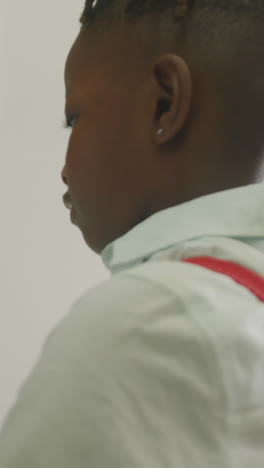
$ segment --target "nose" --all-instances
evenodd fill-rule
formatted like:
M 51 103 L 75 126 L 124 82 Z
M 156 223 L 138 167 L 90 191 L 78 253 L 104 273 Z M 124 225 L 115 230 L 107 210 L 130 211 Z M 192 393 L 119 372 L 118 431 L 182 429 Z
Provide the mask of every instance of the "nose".
M 62 169 L 61 175 L 62 181 L 66 184 L 64 185 L 69 185 L 67 184 L 66 169 L 64 165 L 63 171 Z

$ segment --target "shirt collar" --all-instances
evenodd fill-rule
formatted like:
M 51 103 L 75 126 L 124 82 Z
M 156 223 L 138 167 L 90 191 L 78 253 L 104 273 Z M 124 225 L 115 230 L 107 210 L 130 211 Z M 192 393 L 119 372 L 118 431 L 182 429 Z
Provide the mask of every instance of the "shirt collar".
M 203 196 L 181 204 L 157 212 L 105 247 L 101 254 L 102 261 L 108 270 L 113 274 L 141 263 L 159 251 L 163 250 L 183 241 L 210 235 L 236 237 L 264 237 L 264 183 L 258 183 L 226 190 Z

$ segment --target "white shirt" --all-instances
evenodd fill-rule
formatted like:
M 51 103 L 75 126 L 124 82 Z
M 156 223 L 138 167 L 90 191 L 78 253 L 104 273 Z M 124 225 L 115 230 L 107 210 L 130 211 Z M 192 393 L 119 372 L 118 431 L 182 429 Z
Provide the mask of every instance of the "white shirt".
M 205 255 L 237 262 L 264 276 L 264 184 L 253 184 L 213 194 L 158 212 L 106 247 L 101 258 L 113 274 L 110 279 L 84 292 L 47 339 L 39 360 L 18 394 L 18 398 L 3 427 L 0 439 L 0 468 L 264 468 L 264 305 L 251 292 L 228 277 L 199 266 L 181 262 L 185 257 Z

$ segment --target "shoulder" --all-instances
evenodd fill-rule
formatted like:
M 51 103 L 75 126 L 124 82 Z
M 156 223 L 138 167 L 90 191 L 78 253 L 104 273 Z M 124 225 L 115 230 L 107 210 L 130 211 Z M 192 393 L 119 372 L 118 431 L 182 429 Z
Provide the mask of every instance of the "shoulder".
M 134 321 L 142 319 L 145 314 L 149 315 L 150 312 L 158 309 L 163 310 L 171 303 L 179 306 L 184 298 L 187 302 L 190 298 L 191 283 L 185 279 L 190 279 L 190 270 L 192 273 L 192 266 L 178 262 L 160 261 L 144 263 L 116 274 L 107 280 L 84 292 L 73 304 L 69 312 L 65 318 L 72 324 L 78 322 L 81 324 L 87 323 L 105 327 L 107 323 L 108 331 L 110 331 L 111 325 L 115 327 L 123 321 L 128 321 L 130 316 Z M 186 291 L 183 290 L 185 284 Z
M 86 338 L 91 335 L 100 337 L 105 343 L 122 333 L 126 333 L 129 329 L 134 329 L 147 320 L 152 322 L 166 320 L 173 324 L 176 332 L 179 319 L 191 330 L 195 327 L 196 333 L 204 334 L 203 330 L 212 330 L 213 335 L 221 331 L 225 326 L 228 331 L 231 323 L 241 318 L 241 310 L 240 305 L 245 298 L 237 294 L 237 285 L 227 276 L 213 272 L 205 268 L 183 262 L 169 261 L 151 261 L 136 266 L 114 275 L 109 279 L 86 291 L 75 301 L 64 318 L 57 326 L 55 331 L 51 335 L 56 335 L 57 339 L 61 336 L 64 340 L 72 342 L 75 336 Z M 243 309 L 246 313 L 245 303 Z
M 63 325 L 63 330 L 72 330 L 81 328 L 81 333 L 96 329 L 102 333 L 118 332 L 123 323 L 135 326 L 146 317 L 150 318 L 166 312 L 171 314 L 171 320 L 175 320 L 184 313 L 184 318 L 190 327 L 193 323 L 197 327 L 209 330 L 215 335 L 233 329 L 233 325 L 242 320 L 251 313 L 255 300 L 245 287 L 240 286 L 228 276 L 197 265 L 179 261 L 161 260 L 143 263 L 114 275 L 109 279 L 84 292 L 73 304 L 60 325 Z
M 87 355 L 107 355 L 114 352 L 121 352 L 133 342 L 143 350 L 149 346 L 148 339 L 154 339 L 164 344 L 164 350 L 169 343 L 170 337 L 175 343 L 174 348 L 188 342 L 206 342 L 204 327 L 199 325 L 201 313 L 206 314 L 205 306 L 201 298 L 201 293 L 197 284 L 199 273 L 193 271 L 193 266 L 178 262 L 161 261 L 142 264 L 114 275 L 109 279 L 98 285 L 86 291 L 76 300 L 67 314 L 50 335 L 46 343 L 55 347 L 54 353 L 64 353 L 64 348 L 70 353 L 76 353 L 83 358 Z

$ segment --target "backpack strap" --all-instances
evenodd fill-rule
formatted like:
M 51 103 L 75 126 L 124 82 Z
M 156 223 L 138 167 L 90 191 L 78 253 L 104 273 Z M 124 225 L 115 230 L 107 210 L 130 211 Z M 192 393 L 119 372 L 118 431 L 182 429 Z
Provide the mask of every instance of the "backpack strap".
M 197 257 L 190 257 L 180 260 L 182 261 L 199 265 L 212 270 L 216 272 L 222 273 L 229 276 L 235 281 L 248 289 L 259 299 L 264 303 L 264 278 L 251 270 L 239 264 L 226 260 L 219 259 L 208 256 L 199 256 Z

